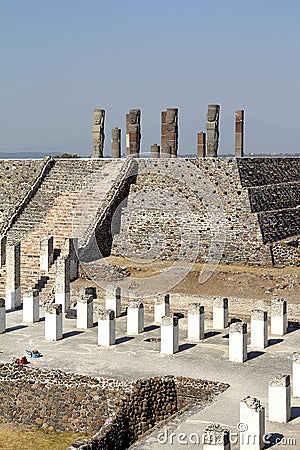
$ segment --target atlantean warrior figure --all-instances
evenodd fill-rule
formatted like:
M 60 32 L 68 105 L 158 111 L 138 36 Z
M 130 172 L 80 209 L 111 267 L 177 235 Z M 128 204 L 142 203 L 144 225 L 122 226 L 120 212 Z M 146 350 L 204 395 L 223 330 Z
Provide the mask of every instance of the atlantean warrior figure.
M 206 117 L 206 152 L 207 152 L 206 156 L 211 157 L 217 157 L 218 144 L 219 138 L 219 119 L 220 105 L 208 105 L 208 111 Z
M 105 137 L 104 130 L 105 110 L 101 109 L 95 109 L 94 112 L 93 125 L 92 129 L 93 145 L 93 152 L 92 157 L 95 158 L 102 158 L 103 156 L 104 141 Z
M 141 113 L 139 109 L 131 109 L 127 115 L 126 113 L 126 156 L 132 156 L 139 157 L 140 147 L 141 134 L 140 125 L 140 117 Z
M 178 144 L 178 108 L 169 108 L 165 111 L 162 111 L 161 116 L 161 157 L 169 158 L 177 156 Z

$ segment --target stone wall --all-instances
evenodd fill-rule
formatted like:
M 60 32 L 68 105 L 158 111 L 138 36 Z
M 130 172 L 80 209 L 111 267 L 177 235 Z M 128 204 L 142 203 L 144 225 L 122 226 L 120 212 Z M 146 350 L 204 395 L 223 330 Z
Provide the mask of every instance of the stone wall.
M 300 180 L 300 158 L 292 158 L 268 157 L 266 158 L 241 158 L 237 160 L 241 181 L 243 187 L 252 187 L 275 184 L 299 182 Z
M 236 158 L 219 158 L 181 159 L 166 160 L 142 160 L 138 161 L 139 171 L 136 184 L 131 186 L 126 208 L 122 209 L 120 233 L 114 237 L 112 254 L 149 259 L 155 258 L 206 262 L 219 256 L 221 261 L 227 263 L 254 264 L 266 265 L 271 263 L 270 250 L 263 243 L 257 216 L 251 213 L 248 190 L 241 185 Z
M 29 190 L 37 177 L 45 162 L 44 160 L 39 160 L 0 160 L 0 229 L 1 231 L 15 211 L 20 202 Z
M 256 212 L 276 210 L 290 208 L 294 208 L 300 204 L 300 182 L 298 183 L 286 183 L 275 185 L 271 185 L 263 186 L 256 188 L 249 188 L 249 195 L 251 207 L 252 212 Z
M 123 450 L 129 447 L 147 431 L 161 421 L 166 420 L 181 409 L 200 403 L 203 405 L 208 404 L 219 394 L 228 388 L 229 385 L 222 383 L 179 377 L 168 376 L 164 377 L 157 377 L 146 380 L 138 380 L 134 385 L 132 390 L 126 397 L 118 402 L 116 411 L 114 415 L 93 438 L 85 441 L 77 441 L 69 450 L 79 449 L 82 450 L 104 450 L 108 449 Z
M 44 370 L 22 366 L 15 366 L 11 364 L 0 364 L 0 420 L 19 423 L 41 427 L 46 424 L 57 430 L 70 430 L 96 434 L 93 438 L 76 444 L 71 448 L 94 449 L 102 449 L 113 448 L 122 450 L 131 444 L 146 431 L 160 421 L 165 420 L 181 408 L 196 402 L 210 402 L 217 395 L 227 389 L 228 385 L 222 383 L 182 378 L 176 378 L 172 376 L 158 377 L 133 382 L 89 377 L 81 375 L 63 373 L 58 370 Z

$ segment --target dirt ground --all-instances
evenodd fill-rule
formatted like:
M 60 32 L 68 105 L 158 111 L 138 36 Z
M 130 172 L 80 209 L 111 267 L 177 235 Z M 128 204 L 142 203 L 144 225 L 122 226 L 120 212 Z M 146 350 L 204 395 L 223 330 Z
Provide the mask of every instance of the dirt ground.
M 205 283 L 199 284 L 199 274 L 204 266 L 199 263 L 195 263 L 186 277 L 170 291 L 174 293 L 210 295 L 233 297 L 266 299 L 267 300 L 274 296 L 282 297 L 289 301 L 295 303 L 300 303 L 300 267 L 290 267 L 280 268 L 226 265 L 218 265 L 212 275 Z M 168 261 L 156 261 L 152 263 L 142 264 L 132 263 L 128 260 L 121 258 L 106 258 L 106 262 L 110 264 L 116 264 L 128 267 L 132 277 L 140 278 L 149 277 L 159 273 L 172 265 Z

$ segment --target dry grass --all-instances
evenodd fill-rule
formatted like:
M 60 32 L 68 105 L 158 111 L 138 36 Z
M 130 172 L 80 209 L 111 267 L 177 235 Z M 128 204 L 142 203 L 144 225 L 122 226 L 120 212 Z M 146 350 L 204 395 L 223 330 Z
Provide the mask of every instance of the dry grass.
M 65 450 L 75 442 L 78 438 L 86 438 L 87 436 L 81 433 L 48 431 L 35 427 L 26 427 L 21 425 L 7 424 L 0 424 L 0 450 L 20 450 L 18 449 L 26 450 Z

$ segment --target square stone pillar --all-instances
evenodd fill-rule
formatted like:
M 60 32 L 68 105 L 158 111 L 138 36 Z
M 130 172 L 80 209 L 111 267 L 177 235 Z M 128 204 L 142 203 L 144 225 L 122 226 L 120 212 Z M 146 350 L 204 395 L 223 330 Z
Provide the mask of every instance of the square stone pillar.
M 240 431 L 240 450 L 260 450 L 264 448 L 265 420 L 265 408 L 261 404 L 259 400 L 253 397 L 248 396 L 240 402 L 240 424 L 244 425 L 244 429 Z
M 163 354 L 171 355 L 179 351 L 179 327 L 178 318 L 174 316 L 166 316 L 162 318 L 161 325 L 161 348 L 160 352 Z
M 151 158 L 160 158 L 160 146 L 157 144 L 153 144 L 152 146 L 151 144 L 150 150 L 150 154 Z
M 34 323 L 39 321 L 39 293 L 37 289 L 32 289 L 27 291 L 26 291 L 23 296 L 23 322 L 26 323 Z
M 21 297 L 20 274 L 20 265 L 21 259 L 20 244 L 19 242 L 15 244 L 11 243 L 7 244 L 6 249 L 6 309 L 8 310 L 18 308 L 21 304 Z
M 104 310 L 99 312 L 98 321 L 98 346 L 110 346 L 115 344 L 115 314 L 113 310 Z
M 188 340 L 191 341 L 198 342 L 204 339 L 204 330 L 205 326 L 204 321 L 204 307 L 199 303 L 190 303 L 188 310 Z
M 1 298 L 0 299 L 0 334 L 4 333 L 6 330 L 6 318 L 5 303 L 5 299 Z
M 84 295 L 79 298 L 77 302 L 77 328 L 85 329 L 92 328 L 93 326 L 93 296 L 91 295 Z
M 200 133 L 197 133 L 197 154 L 198 158 L 202 158 L 206 156 L 206 133 L 202 132 L 198 132 Z
M 131 335 L 135 335 L 143 332 L 144 330 L 144 308 L 143 303 L 137 300 L 133 300 L 129 302 L 127 310 L 127 334 Z
M 121 316 L 121 291 L 120 287 L 109 287 L 106 292 L 105 303 L 105 308 L 113 310 L 116 318 Z
M 291 416 L 291 396 L 290 375 L 282 375 L 278 376 L 269 382 L 268 394 L 269 416 L 269 421 L 273 422 L 282 423 L 287 423 Z
M 6 248 L 7 240 L 6 236 L 2 236 L 1 238 L 0 236 L 0 268 L 4 266 L 6 263 Z
M 61 304 L 63 313 L 65 313 L 70 307 L 70 260 L 68 256 L 61 256 L 57 259 L 56 263 L 55 286 L 55 304 Z
M 300 397 L 300 352 L 294 352 L 293 355 L 293 396 L 296 397 Z
M 268 346 L 268 324 L 267 311 L 257 310 L 251 310 L 251 348 L 263 349 Z
M 62 339 L 62 304 L 52 304 L 46 308 L 45 317 L 45 340 L 50 341 L 56 341 Z
M 233 362 L 237 362 L 242 363 L 247 360 L 247 324 L 242 322 L 237 322 L 230 325 L 229 332 L 229 360 Z
M 41 239 L 40 244 L 40 270 L 43 272 L 48 272 L 54 260 L 54 243 L 53 236 L 46 236 Z
M 244 153 L 244 110 L 236 110 L 235 115 L 235 157 L 239 157 L 239 158 L 243 157 Z
M 67 238 L 64 243 L 62 247 L 62 251 L 61 255 L 66 257 L 69 256 L 70 264 L 70 281 L 73 281 L 78 278 L 78 238 L 73 237 L 71 238 Z
M 287 330 L 288 323 L 287 316 L 287 303 L 284 299 L 280 298 L 273 298 L 271 301 L 271 334 L 274 335 L 278 335 L 282 336 L 282 335 L 286 334 Z
M 205 429 L 203 435 L 203 450 L 230 450 L 231 448 L 229 436 L 229 430 L 225 428 L 220 424 L 214 423 L 210 423 Z
M 213 328 L 215 329 L 222 330 L 228 327 L 228 319 L 229 315 L 228 308 L 228 300 L 227 298 L 219 297 L 215 297 L 213 301 Z
M 162 317 L 171 315 L 170 314 L 170 295 L 168 294 L 161 294 L 163 295 L 158 295 L 155 300 L 154 313 L 154 322 L 160 324 L 161 322 Z

